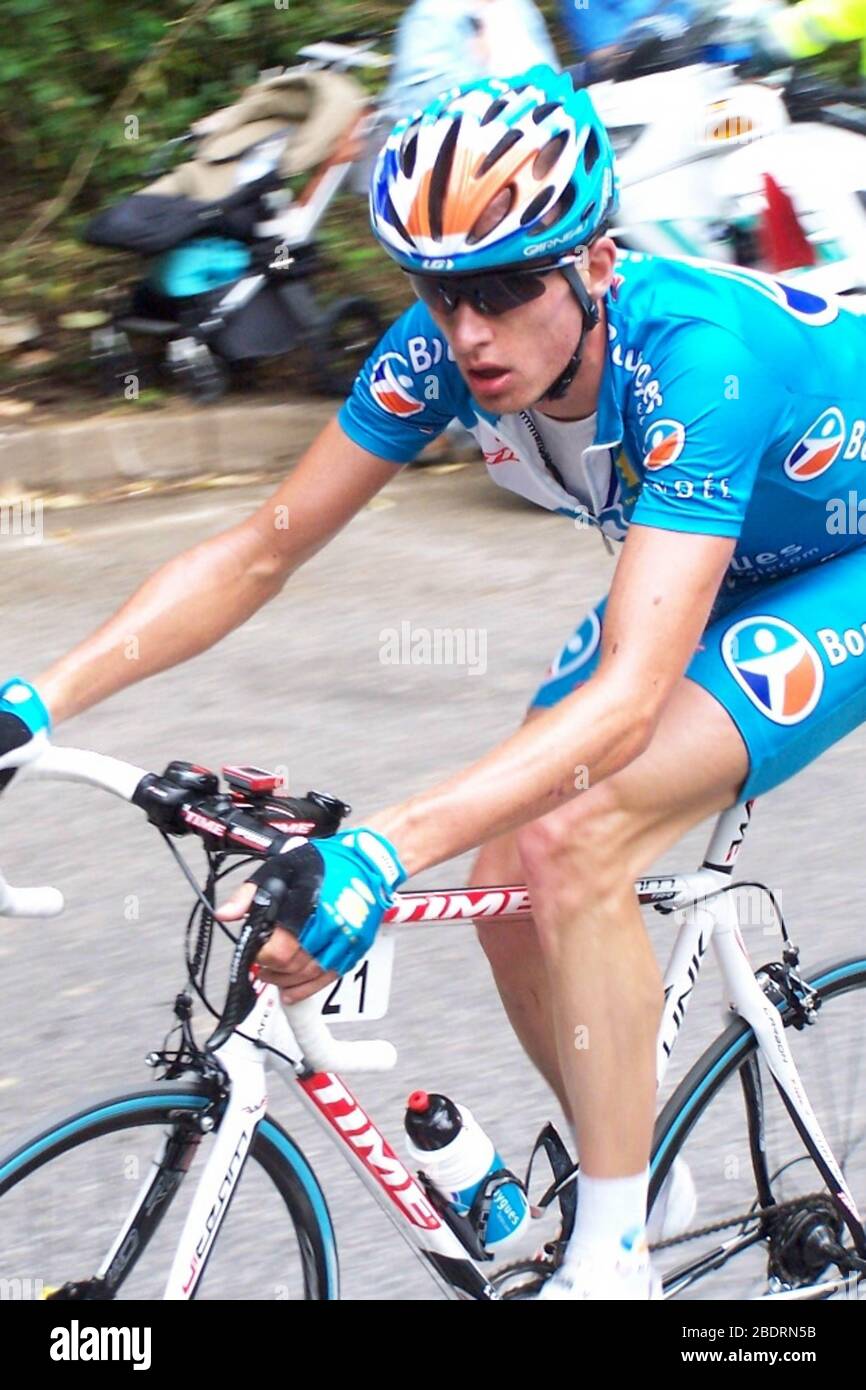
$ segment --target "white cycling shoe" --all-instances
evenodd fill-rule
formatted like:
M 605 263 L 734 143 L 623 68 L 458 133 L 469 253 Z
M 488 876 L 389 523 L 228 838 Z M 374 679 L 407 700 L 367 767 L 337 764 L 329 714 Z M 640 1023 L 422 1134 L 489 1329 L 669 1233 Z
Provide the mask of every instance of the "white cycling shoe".
M 567 1260 L 546 1282 L 537 1296 L 542 1301 L 602 1300 L 607 1301 L 661 1299 L 661 1278 L 654 1273 L 647 1251 L 625 1253 L 612 1262 L 589 1254 Z M 650 1244 L 682 1234 L 692 1222 L 697 1206 L 697 1194 L 688 1164 L 682 1158 L 676 1158 L 656 1200 L 646 1229 L 646 1240 Z
M 626 1252 L 612 1260 L 590 1251 L 567 1257 L 566 1262 L 544 1283 L 535 1301 L 646 1301 L 662 1298 L 661 1280 L 653 1271 L 646 1248 L 638 1252 Z
M 692 1222 L 697 1208 L 697 1194 L 688 1164 L 679 1156 L 674 1161 L 651 1212 L 647 1226 L 647 1240 L 650 1245 L 684 1233 Z

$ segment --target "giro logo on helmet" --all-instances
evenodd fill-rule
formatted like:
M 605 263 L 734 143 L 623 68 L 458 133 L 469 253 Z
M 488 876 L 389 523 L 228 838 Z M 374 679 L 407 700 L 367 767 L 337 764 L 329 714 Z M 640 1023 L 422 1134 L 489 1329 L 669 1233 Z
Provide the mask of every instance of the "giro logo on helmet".
M 400 417 L 408 417 L 423 411 L 424 403 L 417 400 L 412 393 L 414 385 L 413 378 L 400 368 L 408 368 L 409 364 L 403 356 L 395 352 L 388 352 L 379 358 L 373 366 L 370 381 L 370 392 L 377 404 L 390 414 Z
M 564 233 L 559 236 L 523 248 L 523 254 L 525 257 L 530 256 L 542 256 L 551 251 L 558 249 L 564 244 L 573 242 L 573 236 L 569 233 Z

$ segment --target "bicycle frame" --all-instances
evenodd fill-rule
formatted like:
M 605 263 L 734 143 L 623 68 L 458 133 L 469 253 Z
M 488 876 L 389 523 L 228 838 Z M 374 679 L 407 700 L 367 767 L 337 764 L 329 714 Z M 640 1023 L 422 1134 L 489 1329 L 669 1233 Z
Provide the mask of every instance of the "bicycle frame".
M 494 1300 L 500 1297 L 477 1262 L 435 1209 L 416 1177 L 410 1172 L 340 1075 L 307 1069 L 274 986 L 265 986 L 243 1028 L 217 1054 L 231 1081 L 231 1091 L 214 1150 L 203 1173 L 181 1237 L 165 1293 L 168 1300 L 192 1297 L 266 1104 L 265 1057 L 289 1085 L 298 1087 L 303 1101 L 415 1253 L 421 1259 L 448 1298 Z M 634 886 L 640 903 L 684 912 L 664 978 L 665 1002 L 658 1040 L 657 1075 L 661 1086 L 705 955 L 713 943 L 732 1011 L 749 1023 L 789 1114 L 840 1211 L 860 1255 L 866 1253 L 866 1240 L 855 1202 L 808 1099 L 789 1049 L 780 1013 L 757 980 L 744 943 L 730 886 L 733 869 L 750 820 L 753 803 L 742 803 L 719 817 L 702 868 L 694 875 L 643 878 Z M 530 915 L 527 891 L 517 886 L 468 890 L 401 894 L 386 919 L 392 923 L 435 923 Z M 260 1041 L 299 1061 L 293 1066 L 258 1047 Z M 652 1168 L 657 1171 L 664 1154 L 658 1151 Z
M 184 1300 L 194 1296 L 267 1105 L 266 1059 L 288 1080 L 448 1297 L 457 1299 L 498 1300 L 501 1296 L 418 1181 L 404 1164 L 336 1070 L 316 1070 L 306 1058 L 316 1059 L 319 1068 L 349 1065 L 360 1071 L 391 1066 L 396 1055 L 388 1042 L 339 1042 L 331 1038 L 320 1017 L 315 999 L 283 1009 L 276 986 L 258 984 L 256 1004 L 242 1025 L 215 1054 L 226 1074 L 228 1096 L 212 1151 L 198 1183 L 175 1254 L 164 1297 Z M 808 1099 L 788 1045 L 779 1008 L 756 977 L 745 946 L 731 889 L 733 870 L 751 818 L 752 802 L 743 802 L 719 816 L 700 870 L 691 875 L 641 878 L 635 885 L 638 902 L 666 912 L 682 911 L 682 921 L 664 977 L 665 1001 L 658 1035 L 657 1074 L 660 1086 L 677 1040 L 702 963 L 712 942 L 718 960 L 730 1011 L 749 1025 L 790 1117 L 822 1177 L 861 1258 L 866 1257 L 866 1235 L 852 1195 Z M 121 1276 L 127 1259 L 159 1219 L 158 1209 L 190 1165 L 200 1134 L 169 1134 L 98 1274 L 110 1283 Z M 397 925 L 528 917 L 531 909 L 525 887 L 500 887 L 400 894 L 385 921 Z M 87 782 L 130 800 L 145 770 L 99 755 L 47 746 L 34 749 L 32 760 L 18 775 Z M 11 889 L 0 874 L 0 913 L 24 916 L 51 916 L 62 910 L 62 896 L 53 889 Z M 760 1138 L 761 1117 L 756 1067 L 744 1081 L 758 1192 L 769 1189 Z M 653 1156 L 650 1201 L 657 1197 L 665 1155 L 663 1145 Z M 310 1031 L 311 1017 L 321 1036 Z M 162 1163 L 172 1145 L 170 1164 Z

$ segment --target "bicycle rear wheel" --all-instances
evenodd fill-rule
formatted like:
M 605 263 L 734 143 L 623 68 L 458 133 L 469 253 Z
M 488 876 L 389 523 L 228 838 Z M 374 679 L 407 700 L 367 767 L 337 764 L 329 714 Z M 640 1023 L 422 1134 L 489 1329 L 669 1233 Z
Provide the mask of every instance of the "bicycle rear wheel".
M 6 1298 L 35 1298 L 60 1289 L 65 1298 L 161 1299 L 183 1222 L 211 1136 L 201 1136 L 197 1122 L 214 1100 L 205 1086 L 195 1083 L 155 1088 L 97 1102 L 44 1129 L 0 1161 L 0 1285 Z M 215 1239 L 196 1297 L 211 1299 L 329 1300 L 339 1298 L 336 1244 L 326 1201 L 314 1174 L 298 1146 L 271 1117 L 265 1116 L 255 1135 L 248 1160 L 231 1194 L 229 1209 Z M 144 1206 L 141 1221 L 111 1260 L 108 1280 L 96 1278 L 167 1141 L 171 1152 Z
M 668 1295 L 700 1299 L 751 1299 L 773 1293 L 799 1291 L 803 1297 L 827 1296 L 809 1291 L 840 1277 L 838 1266 L 820 1252 L 829 1240 L 852 1250 L 853 1239 L 838 1214 L 814 1162 L 785 1109 L 750 1027 L 738 1020 L 699 1059 L 668 1101 L 657 1122 L 653 1155 L 651 1195 L 653 1199 L 676 1157 L 687 1162 L 697 1193 L 697 1210 L 684 1226 L 670 1231 L 653 1256 Z M 814 1024 L 796 1030 L 794 1010 L 780 1004 L 788 1041 L 806 1092 L 862 1215 L 866 1202 L 866 1057 L 862 1043 L 866 1029 L 866 960 L 857 957 L 816 970 L 808 981 L 821 1001 Z M 763 1150 L 773 1200 L 786 1208 L 771 1220 L 761 1219 L 757 1176 Z M 854 1282 L 834 1296 L 857 1296 Z M 721 1229 L 701 1235 L 702 1228 L 715 1225 Z

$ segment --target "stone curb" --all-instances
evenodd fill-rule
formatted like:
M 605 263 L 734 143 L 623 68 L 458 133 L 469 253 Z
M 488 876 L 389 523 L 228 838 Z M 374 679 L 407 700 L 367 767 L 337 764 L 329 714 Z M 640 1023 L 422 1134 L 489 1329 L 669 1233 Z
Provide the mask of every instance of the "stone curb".
M 84 492 L 96 487 L 145 479 L 169 480 L 204 475 L 289 470 L 340 406 L 337 401 L 315 399 L 308 402 L 214 406 L 181 412 L 136 413 L 131 419 L 104 415 L 79 421 L 0 429 L 0 495 L 14 482 L 21 491 Z

